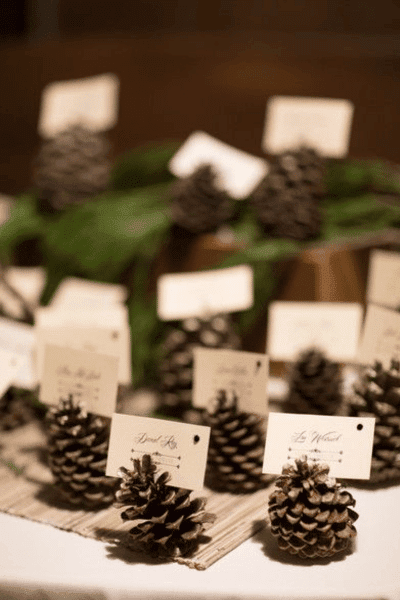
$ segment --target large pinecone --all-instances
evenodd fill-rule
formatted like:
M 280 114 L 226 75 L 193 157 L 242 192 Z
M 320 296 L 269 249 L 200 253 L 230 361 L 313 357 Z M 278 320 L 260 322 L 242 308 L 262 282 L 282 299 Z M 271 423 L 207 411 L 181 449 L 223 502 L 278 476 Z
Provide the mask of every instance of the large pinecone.
M 351 494 L 347 491 L 333 478 L 328 477 L 329 466 L 317 463 L 309 464 L 305 456 L 295 461 L 295 466 L 288 464 L 283 467 L 282 474 L 276 481 L 276 488 L 269 497 L 269 513 L 272 534 L 277 536 L 280 548 L 303 558 L 325 558 L 346 550 L 350 547 L 352 539 L 356 536 L 356 530 L 353 524 L 358 519 L 358 514 L 349 507 L 355 506 L 355 501 Z
M 261 223 L 266 234 L 273 237 L 284 237 L 299 240 L 304 240 L 317 237 L 321 231 L 322 223 L 322 214 L 320 204 L 320 199 L 325 193 L 324 180 L 325 176 L 324 161 L 313 149 L 303 147 L 296 151 L 289 151 L 277 156 L 276 162 L 271 165 L 269 172 L 253 193 L 250 202 Z
M 349 402 L 349 416 L 362 417 L 375 417 L 375 423 L 370 482 L 382 482 L 400 479 L 400 361 L 392 359 L 389 370 L 384 369 L 381 363 L 377 362 L 374 366 L 366 369 L 360 382 L 355 389 L 355 393 Z
M 284 407 L 285 412 L 332 415 L 338 414 L 341 409 L 343 400 L 342 385 L 342 379 L 339 365 L 329 360 L 323 352 L 315 348 L 311 348 L 300 354 L 292 369 L 289 384 L 289 392 Z
M 61 400 L 58 406 L 50 408 L 47 415 L 48 445 L 48 462 L 55 479 L 55 485 L 65 499 L 70 503 L 87 508 L 110 504 L 114 501 L 116 487 L 118 482 L 117 478 L 107 477 L 105 473 L 109 438 L 109 420 L 91 413 L 86 413 L 70 396 L 68 400 Z
M 130 530 L 132 544 L 160 557 L 176 557 L 188 555 L 194 551 L 200 542 L 200 538 L 205 528 L 204 524 L 215 520 L 215 515 L 205 512 L 206 498 L 200 498 L 190 499 L 191 491 L 167 485 L 171 477 L 167 471 L 156 477 L 156 467 L 150 455 L 145 454 L 140 462 L 139 458 L 133 461 L 134 467 L 132 471 L 122 467 L 119 472 L 121 479 L 120 489 L 116 493 L 116 501 L 114 505 L 118 508 L 127 507 L 120 515 L 124 521 L 138 520 L 142 521 Z
M 263 460 L 265 441 L 265 432 L 263 426 L 263 419 L 255 414 L 237 411 L 237 395 L 228 396 L 225 390 L 220 390 L 210 407 L 204 415 L 204 424 L 211 427 L 208 460 L 207 482 L 210 487 L 235 493 L 251 492 L 266 486 L 271 480 L 270 476 L 262 473 Z
M 61 211 L 73 205 L 81 204 L 102 192 L 108 187 L 111 169 L 111 163 L 108 157 L 109 145 L 105 138 L 102 134 L 93 132 L 82 125 L 75 125 L 58 134 L 55 138 L 44 143 L 37 158 L 34 178 L 38 191 L 39 204 L 42 209 L 49 212 Z
M 12 430 L 29 422 L 36 417 L 33 405 L 34 395 L 32 391 L 21 388 L 15 386 L 11 386 L 0 400 L 0 431 Z
M 193 372 L 193 349 L 197 347 L 232 349 L 239 349 L 241 344 L 230 315 L 226 314 L 219 314 L 208 317 L 192 317 L 183 320 L 178 327 L 172 328 L 167 335 L 163 344 L 163 356 L 159 366 L 160 388 L 161 396 L 160 412 L 168 416 L 177 417 L 187 421 L 198 420 L 191 404 L 192 398 Z
M 229 219 L 233 211 L 233 202 L 227 193 L 217 188 L 215 184 L 216 174 L 211 165 L 206 164 L 197 168 L 191 176 L 177 181 L 174 185 L 171 192 L 171 201 L 172 216 L 175 223 L 195 234 L 210 232 L 214 230 Z

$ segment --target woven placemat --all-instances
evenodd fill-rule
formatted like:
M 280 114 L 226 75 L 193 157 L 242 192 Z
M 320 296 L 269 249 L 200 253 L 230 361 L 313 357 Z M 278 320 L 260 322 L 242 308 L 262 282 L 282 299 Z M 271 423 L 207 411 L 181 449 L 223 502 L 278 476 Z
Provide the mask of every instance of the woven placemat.
M 120 511 L 113 507 L 95 511 L 88 511 L 72 508 L 61 502 L 57 492 L 52 483 L 52 476 L 46 464 L 46 445 L 44 433 L 37 423 L 32 423 L 11 432 L 2 432 L 0 444 L 0 511 L 48 524 L 64 530 L 75 532 L 86 537 L 98 539 L 115 544 L 122 544 L 128 546 L 128 530 L 132 525 L 121 521 Z M 207 511 L 216 514 L 216 520 L 206 531 L 207 541 L 201 544 L 195 554 L 189 558 L 176 559 L 189 567 L 204 570 L 235 548 L 261 528 L 267 516 L 268 496 L 271 490 L 267 488 L 251 494 L 234 495 L 229 493 L 217 493 L 205 488 L 200 496 L 207 497 Z

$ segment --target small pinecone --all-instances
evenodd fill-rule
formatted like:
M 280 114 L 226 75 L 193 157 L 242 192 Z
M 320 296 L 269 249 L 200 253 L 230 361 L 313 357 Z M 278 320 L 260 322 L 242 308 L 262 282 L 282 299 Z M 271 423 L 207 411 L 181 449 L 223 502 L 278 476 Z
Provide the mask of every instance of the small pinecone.
M 35 412 L 32 403 L 34 397 L 32 391 L 12 386 L 11 386 L 0 400 L 0 431 L 4 431 L 11 430 L 26 424 L 35 418 Z
M 160 412 L 166 416 L 176 417 L 188 421 L 197 421 L 197 413 L 191 406 L 192 395 L 193 373 L 193 349 L 197 347 L 232 349 L 240 349 L 240 337 L 236 334 L 231 317 L 227 314 L 218 314 L 210 317 L 193 317 L 183 320 L 178 327 L 171 329 L 167 335 L 163 344 L 163 356 L 159 366 L 159 373 L 161 398 Z
M 276 488 L 270 496 L 268 510 L 271 523 L 271 531 L 278 539 L 278 544 L 281 549 L 304 558 L 325 558 L 348 549 L 352 540 L 356 535 L 356 530 L 353 524 L 358 519 L 358 514 L 349 507 L 355 506 L 355 501 L 351 494 L 347 491 L 333 478 L 328 477 L 329 465 L 315 463 L 310 465 L 304 457 L 295 461 L 295 466 L 288 464 L 283 467 L 282 474 L 276 481 Z
M 48 456 L 49 466 L 53 474 L 57 488 L 69 503 L 87 508 L 110 504 L 114 501 L 118 479 L 106 476 L 105 471 L 107 459 L 109 436 L 109 421 L 103 418 L 84 411 L 79 405 L 74 403 L 71 396 L 66 400 L 61 400 L 58 406 L 49 409 L 46 419 L 48 435 Z
M 108 187 L 111 169 L 111 163 L 108 157 L 109 145 L 104 136 L 80 125 L 75 125 L 58 134 L 55 138 L 45 142 L 40 151 L 37 159 L 34 179 L 38 190 L 39 203 L 42 210 L 49 212 L 56 212 L 61 211 L 71 206 L 81 204 L 102 192 Z
M 296 151 L 286 152 L 278 156 L 275 163 L 271 165 L 269 172 L 253 193 L 250 201 L 261 223 L 266 234 L 273 237 L 284 237 L 299 240 L 304 240 L 317 237 L 321 231 L 322 223 L 322 217 L 320 201 L 325 192 L 324 178 L 325 176 L 324 163 L 322 159 L 314 150 L 303 147 Z
M 355 393 L 349 402 L 349 416 L 362 417 L 375 417 L 375 423 L 370 482 L 374 483 L 400 479 L 400 362 L 392 359 L 390 369 L 385 370 L 381 363 L 377 362 L 373 367 L 367 368 L 360 383 L 355 389 Z
M 175 223 L 195 234 L 211 232 L 229 219 L 233 212 L 233 202 L 227 193 L 217 188 L 215 184 L 216 175 L 211 165 L 206 164 L 199 167 L 191 176 L 177 181 L 172 188 L 171 200 L 172 216 Z
M 204 415 L 204 424 L 211 427 L 208 460 L 207 484 L 212 488 L 237 493 L 251 492 L 264 487 L 271 481 L 271 477 L 262 472 L 265 438 L 262 418 L 252 413 L 241 412 L 237 411 L 237 397 L 228 398 L 225 390 L 220 390 L 210 408 Z
M 329 360 L 324 353 L 317 349 L 310 349 L 302 352 L 293 367 L 289 384 L 289 392 L 284 407 L 285 412 L 332 415 L 338 414 L 341 409 L 343 400 L 342 385 L 342 379 L 339 365 Z
M 125 521 L 142 521 L 129 531 L 133 546 L 142 548 L 146 551 L 157 556 L 174 558 L 187 555 L 193 552 L 199 544 L 205 523 L 214 521 L 215 515 L 205 512 L 206 498 L 200 498 L 190 499 L 191 491 L 167 485 L 171 477 L 167 471 L 156 477 L 156 466 L 147 453 L 141 459 L 133 459 L 134 468 L 133 472 L 121 466 L 119 473 L 121 479 L 120 488 L 116 493 L 115 508 L 128 507 L 120 516 Z

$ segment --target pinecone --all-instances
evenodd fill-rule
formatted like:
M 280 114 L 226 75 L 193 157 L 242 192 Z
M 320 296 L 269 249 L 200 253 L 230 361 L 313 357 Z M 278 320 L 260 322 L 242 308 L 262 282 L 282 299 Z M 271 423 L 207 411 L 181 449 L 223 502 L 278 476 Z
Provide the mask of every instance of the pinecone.
M 0 400 L 0 431 L 5 431 L 14 429 L 31 421 L 35 418 L 35 412 L 32 403 L 34 396 L 32 392 L 28 390 L 14 386 L 11 386 Z
M 375 417 L 375 423 L 370 482 L 374 483 L 400 479 L 400 361 L 393 359 L 389 369 L 385 370 L 380 362 L 376 362 L 374 366 L 366 368 L 360 383 L 356 386 L 354 395 L 349 402 L 349 416 L 362 417 Z
M 160 411 L 163 415 L 181 418 L 186 421 L 198 421 L 198 412 L 191 407 L 193 376 L 193 348 L 200 347 L 235 349 L 240 349 L 240 338 L 235 332 L 231 317 L 227 314 L 218 314 L 208 317 L 193 317 L 183 320 L 178 327 L 172 328 L 167 335 L 163 344 L 163 357 L 159 366 L 160 390 L 161 395 L 160 402 Z
M 348 549 L 352 540 L 356 535 L 356 530 L 353 524 L 358 519 L 358 514 L 349 507 L 355 506 L 355 501 L 351 494 L 347 491 L 333 478 L 328 477 L 329 466 L 317 463 L 309 464 L 305 456 L 295 461 L 295 466 L 288 464 L 283 467 L 282 474 L 276 481 L 276 488 L 270 496 L 268 510 L 271 523 L 271 531 L 278 539 L 278 543 L 280 548 L 303 558 L 325 558 Z
M 325 193 L 324 176 L 325 178 L 324 161 L 313 149 L 303 147 L 296 151 L 286 152 L 276 157 L 276 162 L 272 164 L 269 172 L 253 193 L 250 202 L 262 225 L 266 235 L 274 237 L 284 237 L 299 240 L 304 240 L 317 237 L 321 231 L 322 223 L 322 214 L 320 204 L 320 199 Z
M 48 454 L 49 466 L 54 476 L 56 486 L 63 496 L 69 503 L 87 508 L 92 508 L 113 503 L 118 479 L 106 476 L 105 472 L 107 457 L 109 437 L 109 421 L 104 418 L 84 411 L 80 405 L 75 404 L 71 395 L 68 400 L 61 400 L 58 407 L 50 407 L 47 416 L 48 442 Z
M 226 192 L 222 191 L 215 186 L 216 173 L 211 165 L 206 164 L 197 168 L 191 176 L 177 181 L 172 188 L 171 204 L 173 221 L 183 228 L 195 234 L 210 232 L 214 230 L 229 219 L 233 212 L 233 202 Z
M 111 169 L 111 163 L 108 157 L 109 145 L 103 135 L 92 131 L 81 125 L 75 125 L 58 134 L 55 138 L 44 143 L 37 158 L 34 178 L 38 191 L 39 206 L 43 210 L 49 212 L 61 211 L 73 205 L 81 204 L 102 192 L 108 187 Z
M 210 408 L 204 415 L 204 424 L 211 427 L 208 460 L 207 482 L 210 487 L 235 493 L 251 492 L 266 486 L 271 480 L 270 476 L 262 473 L 265 438 L 262 418 L 254 414 L 237 411 L 237 397 L 234 393 L 229 399 L 225 390 L 220 390 Z
M 285 412 L 296 413 L 335 415 L 340 412 L 343 400 L 342 385 L 342 379 L 339 365 L 329 360 L 323 352 L 315 348 L 311 348 L 301 353 L 294 365 L 291 374 L 289 385 L 289 392 L 284 407 Z
M 156 478 L 156 467 L 150 455 L 146 454 L 141 459 L 133 459 L 134 468 L 133 472 L 121 466 L 119 474 L 122 480 L 119 489 L 116 493 L 116 501 L 114 505 L 118 508 L 129 506 L 121 514 L 121 518 L 125 521 L 141 520 L 141 522 L 129 531 L 132 544 L 160 557 L 169 557 L 174 558 L 191 554 L 199 544 L 205 523 L 214 521 L 215 515 L 205 512 L 206 498 L 190 499 L 191 491 L 167 485 L 170 478 L 169 472 L 164 472 Z

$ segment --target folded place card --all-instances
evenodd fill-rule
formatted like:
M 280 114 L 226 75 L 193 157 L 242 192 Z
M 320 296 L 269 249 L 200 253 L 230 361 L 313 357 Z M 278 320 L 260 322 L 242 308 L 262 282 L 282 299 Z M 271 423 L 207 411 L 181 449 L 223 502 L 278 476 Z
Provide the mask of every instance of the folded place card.
M 194 348 L 193 399 L 194 406 L 206 409 L 219 390 L 224 390 L 230 395 L 235 394 L 238 399 L 237 407 L 241 411 L 266 415 L 268 411 L 267 386 L 268 374 L 268 357 L 264 354 L 231 350 L 202 348 Z
M 251 155 L 227 144 L 201 131 L 196 131 L 190 135 L 171 160 L 169 164 L 170 171 L 179 178 L 190 176 L 200 165 L 209 164 L 216 168 L 216 184 L 222 189 L 227 191 L 233 198 L 241 199 L 249 195 L 268 172 L 268 164 L 264 159 Z
M 43 373 L 40 389 L 40 399 L 43 403 L 51 405 L 57 404 L 62 399 L 68 399 L 69 395 L 80 402 L 87 411 L 92 413 L 110 417 L 115 412 L 118 384 L 118 357 L 53 345 L 46 345 L 44 350 Z
M 157 467 L 159 474 L 166 471 L 170 472 L 171 478 L 169 485 L 181 487 L 191 490 L 200 490 L 203 486 L 207 457 L 210 431 L 209 427 L 145 417 L 117 414 L 113 414 L 112 421 L 106 472 L 107 476 L 118 476 L 118 470 L 122 466 L 128 469 L 133 469 L 133 460 L 142 458 L 144 454 L 150 454 Z
M 267 106 L 262 146 L 265 151 L 271 154 L 276 154 L 305 145 L 312 147 L 323 155 L 337 158 L 345 156 L 348 151 L 354 107 L 353 103 L 344 99 L 285 96 L 274 96 L 268 101 Z
M 400 253 L 381 250 L 372 250 L 370 256 L 367 289 L 367 301 L 396 309 L 400 309 Z
M 377 361 L 381 362 L 384 367 L 389 368 L 392 358 L 400 360 L 400 313 L 390 309 L 370 304 L 367 309 L 365 321 L 357 356 L 358 362 L 364 365 L 373 364 Z
M 293 462 L 300 457 L 307 456 L 308 461 L 328 464 L 330 468 L 329 474 L 334 477 L 357 479 L 369 479 L 370 475 L 375 419 L 371 418 L 365 418 L 275 413 L 269 413 L 263 469 L 263 473 L 280 474 L 284 465 Z
M 11 384 L 27 389 L 32 389 L 36 386 L 38 381 L 36 370 L 34 363 L 35 343 L 35 330 L 33 326 L 23 323 L 16 322 L 5 318 L 0 317 L 0 349 L 17 356 L 20 367 L 15 373 Z
M 343 362 L 354 361 L 356 357 L 363 314 L 362 305 L 355 303 L 323 302 L 282 302 L 272 302 L 269 309 L 267 344 L 267 352 L 271 360 L 284 361 L 295 361 L 300 352 L 312 347 L 318 348 L 326 353 L 330 359 Z
M 124 303 L 127 297 L 127 289 L 124 285 L 106 283 L 88 280 L 73 277 L 69 277 L 64 279 L 58 287 L 51 301 L 51 307 L 84 308 L 88 309 L 107 306 L 111 304 L 115 304 Z
M 118 109 L 119 80 L 116 75 L 109 73 L 91 77 L 64 81 L 54 82 L 46 86 L 43 91 L 38 125 L 39 133 L 44 137 L 52 137 L 70 126 L 78 123 L 87 126 L 96 131 L 104 131 L 112 128 L 117 123 Z
M 245 310 L 251 307 L 253 303 L 253 272 L 250 266 L 246 265 L 240 266 L 199 272 L 163 275 L 157 281 L 157 309 L 159 318 L 166 321 L 173 320 L 219 312 L 224 313 Z

